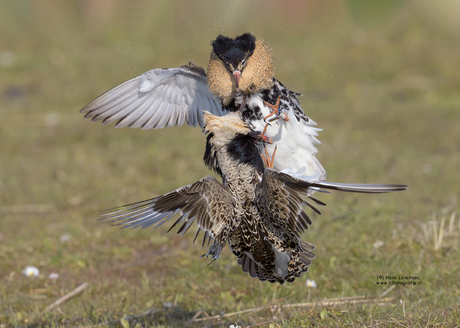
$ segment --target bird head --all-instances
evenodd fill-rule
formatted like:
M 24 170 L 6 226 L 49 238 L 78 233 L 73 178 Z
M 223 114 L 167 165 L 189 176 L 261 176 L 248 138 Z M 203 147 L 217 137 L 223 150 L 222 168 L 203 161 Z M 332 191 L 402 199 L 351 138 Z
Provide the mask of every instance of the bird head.
M 220 35 L 212 42 L 213 50 L 216 55 L 224 65 L 227 70 L 234 76 L 236 89 L 239 90 L 239 81 L 243 70 L 246 66 L 249 58 L 254 52 L 256 45 L 255 43 L 256 39 L 253 35 L 246 33 L 245 34 L 238 36 L 234 39 Z
M 217 153 L 224 151 L 236 163 L 245 163 L 252 166 L 261 172 L 264 167 L 263 163 L 256 145 L 259 141 L 258 137 L 261 132 L 254 131 L 242 120 L 239 112 L 232 112 L 224 116 L 216 116 L 208 112 L 204 111 L 203 119 L 204 123 L 204 130 L 208 135 L 206 144 L 206 148 L 204 156 L 204 161 L 207 166 L 223 177 L 221 163 L 219 163 Z
M 270 88 L 273 84 L 274 68 L 273 54 L 270 48 L 264 44 L 262 40 L 257 39 L 249 33 L 246 33 L 234 38 L 234 39 L 220 35 L 212 43 L 213 48 L 208 69 L 208 85 L 210 89 L 214 94 L 222 99 L 224 104 L 228 104 L 235 95 L 236 92 L 251 93 Z
M 218 139 L 223 139 L 230 140 L 234 138 L 237 134 L 247 135 L 251 133 L 251 130 L 247 124 L 242 120 L 239 112 L 231 112 L 224 116 L 217 116 L 210 113 L 211 112 L 204 111 L 203 117 L 204 125 L 204 131 L 207 133 L 211 133 Z

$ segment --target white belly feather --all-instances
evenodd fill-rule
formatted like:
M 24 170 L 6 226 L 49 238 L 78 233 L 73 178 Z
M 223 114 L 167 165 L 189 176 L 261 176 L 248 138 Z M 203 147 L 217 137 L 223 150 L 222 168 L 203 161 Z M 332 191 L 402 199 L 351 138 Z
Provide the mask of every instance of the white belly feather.
M 317 150 L 314 144 L 320 144 L 316 137 L 321 130 L 302 121 L 299 122 L 292 111 L 282 111 L 280 115 L 286 114 L 290 120 L 287 122 L 281 119 L 272 120 L 266 131 L 265 135 L 273 140 L 273 144 L 265 144 L 270 156 L 273 154 L 275 147 L 277 147 L 274 163 L 274 169 L 281 171 L 286 168 L 291 168 L 295 172 L 305 167 L 304 175 L 313 176 L 319 176 L 315 179 L 322 181 L 326 180 L 326 173 L 320 162 L 316 157 Z M 247 105 L 250 107 L 257 106 L 261 109 L 263 117 L 269 115 L 272 109 L 265 105 L 262 99 L 259 95 L 253 95 L 248 101 Z M 261 131 L 265 128 L 266 122 L 262 119 L 251 122 L 251 128 L 256 131 Z M 260 151 L 263 152 L 263 146 L 260 144 Z

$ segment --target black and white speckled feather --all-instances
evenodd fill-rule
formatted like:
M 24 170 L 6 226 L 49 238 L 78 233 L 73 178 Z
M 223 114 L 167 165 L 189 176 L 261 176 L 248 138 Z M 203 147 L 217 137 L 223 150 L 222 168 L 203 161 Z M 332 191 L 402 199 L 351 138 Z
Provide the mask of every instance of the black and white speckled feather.
M 319 181 L 324 181 L 327 174 L 316 156 L 317 152 L 315 145 L 320 144 L 316 138 L 320 129 L 316 128 L 316 123 L 306 116 L 300 106 L 298 99 L 299 94 L 290 91 L 274 78 L 274 56 L 271 49 L 260 39 L 246 33 L 233 39 L 219 35 L 213 43 L 207 74 L 203 68 L 193 63 L 176 68 L 162 69 L 153 69 L 108 91 L 84 107 L 80 112 L 93 121 L 100 121 L 104 124 L 115 123 L 115 127 L 127 127 L 149 129 L 155 129 L 185 124 L 203 127 L 203 110 L 221 116 L 233 111 L 241 111 L 243 119 L 255 131 L 262 131 L 265 123 L 262 119 L 272 111 L 263 102 L 274 104 L 281 94 L 280 106 L 281 116 L 287 116 L 291 121 L 275 120 L 271 122 L 266 135 L 275 142 L 267 146 L 270 153 L 276 146 L 278 151 L 273 168 L 281 170 L 289 166 L 295 170 L 305 167 L 309 175 L 318 177 Z
M 320 144 L 319 140 L 317 139 L 318 133 L 321 129 L 316 128 L 316 123 L 303 113 L 298 100 L 299 94 L 286 89 L 278 80 L 274 79 L 272 88 L 261 92 L 250 94 L 238 94 L 231 106 L 223 107 L 228 111 L 233 111 L 237 108 L 241 111 L 243 120 L 250 125 L 251 129 L 255 131 L 262 131 L 267 122 L 263 119 L 273 111 L 264 103 L 264 101 L 274 105 L 281 94 L 279 110 L 280 110 L 280 118 L 289 117 L 289 122 L 282 119 L 275 119 L 269 123 L 265 135 L 271 139 L 273 143 L 264 145 L 271 154 L 277 147 L 277 153 L 274 164 L 274 168 L 278 170 L 282 170 L 289 167 L 296 171 L 302 168 L 306 170 L 306 175 L 312 176 L 316 176 L 319 181 L 326 181 L 326 172 L 316 156 L 317 152 L 315 145 Z
M 263 281 L 284 283 L 293 281 L 306 271 L 314 258 L 314 245 L 301 241 L 300 236 L 313 222 L 301 206 L 308 206 L 320 214 L 318 207 L 326 204 L 309 195 L 310 188 L 363 192 L 387 192 L 404 190 L 406 186 L 396 185 L 358 185 L 321 182 L 304 175 L 306 170 L 280 172 L 269 168 L 264 168 L 256 146 L 258 139 L 248 125 L 242 120 L 240 112 L 230 113 L 221 117 L 204 112 L 205 130 L 208 134 L 206 150 L 204 159 L 207 166 L 219 172 L 223 179 L 224 185 L 210 176 L 161 196 L 124 206 L 103 216 L 102 219 L 130 228 L 157 227 L 175 216 L 179 216 L 169 229 L 179 226 L 178 232 L 182 235 L 196 222 L 198 227 L 194 240 L 204 230 L 202 244 L 210 248 L 205 255 L 217 260 L 227 243 L 244 271 Z

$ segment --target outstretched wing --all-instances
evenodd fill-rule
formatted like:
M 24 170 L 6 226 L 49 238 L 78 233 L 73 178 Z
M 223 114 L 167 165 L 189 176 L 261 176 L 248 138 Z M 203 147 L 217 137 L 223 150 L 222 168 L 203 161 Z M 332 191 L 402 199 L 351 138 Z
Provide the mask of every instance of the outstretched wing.
M 151 70 L 120 85 L 108 91 L 83 108 L 80 112 L 85 114 L 85 118 L 90 118 L 94 121 L 102 120 L 103 125 L 116 122 L 115 127 L 140 127 L 144 129 L 169 127 L 186 123 L 192 126 L 198 125 L 203 126 L 202 113 L 205 110 L 220 116 L 228 112 L 223 110 L 219 100 L 212 94 L 207 86 L 207 77 L 202 67 L 190 63 L 179 68 L 159 69 Z
M 311 260 L 315 258 L 314 250 L 316 246 L 300 241 L 300 234 L 313 223 L 307 213 L 303 211 L 302 205 L 306 204 L 319 213 L 318 209 L 311 203 L 303 199 L 301 194 L 289 186 L 284 180 L 277 178 L 280 172 L 266 168 L 255 195 L 255 204 L 257 208 L 258 216 L 262 222 L 264 238 L 257 241 L 254 247 L 238 252 L 238 261 L 244 272 L 248 272 L 252 277 L 256 277 L 262 281 L 278 282 L 283 283 L 287 281 L 292 282 L 297 277 L 308 270 Z M 325 204 L 312 197 L 313 202 L 319 205 Z
M 265 168 L 262 180 L 256 192 L 256 204 L 259 215 L 264 224 L 266 238 L 273 248 L 266 251 L 271 265 L 262 265 L 260 261 L 256 261 L 255 254 L 240 254 L 238 261 L 244 271 L 249 273 L 253 277 L 257 276 L 260 280 L 267 280 L 271 282 L 292 282 L 297 277 L 308 270 L 311 260 L 315 258 L 314 245 L 300 241 L 300 234 L 307 229 L 312 222 L 308 214 L 303 211 L 302 205 L 307 205 L 320 215 L 317 205 L 325 205 L 324 203 L 311 196 L 311 190 L 329 189 L 353 192 L 365 192 L 378 193 L 404 190 L 408 186 L 400 185 L 381 185 L 347 184 L 320 182 L 316 181 L 317 176 L 304 176 L 301 169 L 295 173 L 290 174 L 288 170 L 281 172 L 267 168 Z
M 311 220 L 308 216 L 302 209 L 302 205 L 307 205 L 320 215 L 321 213 L 315 205 L 324 205 L 326 204 L 311 196 L 311 190 L 320 191 L 324 189 L 350 192 L 369 193 L 383 193 L 406 190 L 407 186 L 396 184 L 354 184 L 326 182 L 317 182 L 315 176 L 310 177 L 302 175 L 302 170 L 291 174 L 288 168 L 282 172 L 265 168 L 261 186 L 257 194 L 258 198 L 257 205 L 262 216 L 265 217 L 273 217 L 276 221 L 280 220 L 286 224 L 286 227 L 301 234 L 311 224 Z
M 313 197 L 306 197 L 308 188 L 300 188 L 296 185 L 303 181 L 291 175 L 267 168 L 265 168 L 263 178 L 256 195 L 257 199 L 257 205 L 260 216 L 269 224 L 269 230 L 273 231 L 273 237 L 271 241 L 275 246 L 282 247 L 279 251 L 284 251 L 283 241 L 290 240 L 294 236 L 282 236 L 281 233 L 286 234 L 294 233 L 297 237 L 309 227 L 312 223 L 311 219 L 307 213 L 303 210 L 302 205 L 307 205 L 320 215 L 321 213 L 316 205 L 324 206 L 324 203 Z
M 184 186 L 166 194 L 158 197 L 122 206 L 119 210 L 102 215 L 100 220 L 108 220 L 111 222 L 116 222 L 124 228 L 145 228 L 154 225 L 154 229 L 167 221 L 176 214 L 180 215 L 168 231 L 180 223 L 182 224 L 177 233 L 184 234 L 191 226 L 195 219 L 199 228 L 195 236 L 194 242 L 201 230 L 205 230 L 202 245 L 209 242 L 220 234 L 227 224 L 226 220 L 229 218 L 233 202 L 231 195 L 228 189 L 211 176 L 208 176 L 190 185 Z

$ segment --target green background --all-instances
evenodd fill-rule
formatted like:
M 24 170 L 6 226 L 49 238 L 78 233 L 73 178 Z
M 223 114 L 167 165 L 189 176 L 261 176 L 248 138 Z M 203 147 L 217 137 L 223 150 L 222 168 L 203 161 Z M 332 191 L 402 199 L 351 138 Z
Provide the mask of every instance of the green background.
M 0 1 L 0 327 L 23 325 L 101 325 L 226 326 L 237 323 L 243 326 L 259 324 L 274 327 L 325 326 L 453 326 L 460 324 L 458 271 L 460 263 L 459 177 L 460 159 L 460 2 L 453 0 L 427 1 L 181 1 Z M 207 250 L 192 242 L 193 230 L 181 238 L 163 227 L 156 230 L 124 230 L 96 221 L 94 211 L 159 195 L 193 182 L 210 173 L 202 163 L 205 141 L 200 129 L 185 127 L 158 130 L 118 129 L 85 120 L 77 111 L 104 91 L 152 68 L 181 66 L 191 60 L 205 67 L 209 57 L 211 41 L 221 34 L 233 37 L 248 31 L 266 41 L 276 53 L 276 77 L 291 90 L 302 93 L 301 103 L 305 113 L 322 127 L 318 157 L 327 171 L 329 181 L 369 183 L 402 183 L 410 185 L 406 192 L 382 195 L 324 194 L 317 196 L 328 204 L 302 239 L 318 246 L 310 271 L 292 284 L 280 286 L 254 280 L 244 273 L 227 247 L 218 261 L 207 267 L 208 260 L 199 258 Z M 189 321 L 199 309 L 215 315 L 271 304 L 281 305 L 353 296 L 377 299 L 389 287 L 376 285 L 378 275 L 419 275 L 423 286 L 397 286 L 385 296 L 394 298 L 385 304 L 373 304 L 305 307 L 263 311 L 194 324 Z M 85 292 L 44 313 L 45 307 L 84 282 L 89 284 Z M 39 278 L 27 278 L 20 272 L 30 264 L 41 271 Z M 140 314 L 153 307 L 158 313 L 120 321 L 123 316 Z M 316 280 L 317 289 L 307 289 L 305 279 Z M 54 272 L 60 275 L 54 282 L 47 277 Z

